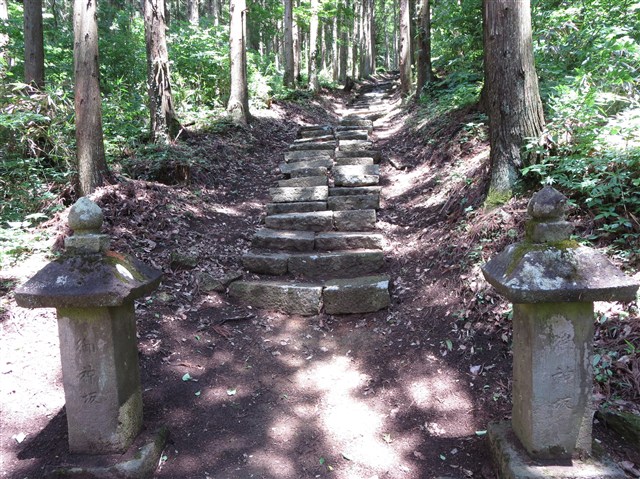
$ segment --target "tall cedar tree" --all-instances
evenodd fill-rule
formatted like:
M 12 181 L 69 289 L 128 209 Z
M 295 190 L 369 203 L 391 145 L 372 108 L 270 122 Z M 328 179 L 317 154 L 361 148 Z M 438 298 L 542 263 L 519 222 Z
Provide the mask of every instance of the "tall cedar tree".
M 187 6 L 188 10 L 188 19 L 191 24 L 195 26 L 199 25 L 199 4 L 198 0 L 188 0 Z
M 418 58 L 416 88 L 416 100 L 418 99 L 424 86 L 433 80 L 433 74 L 431 56 L 431 25 L 430 0 L 420 0 L 420 12 L 418 30 L 420 48 Z
M 0 60 L 4 60 L 8 64 L 10 63 L 10 59 L 6 48 L 9 42 L 9 38 L 8 34 L 4 33 L 0 33 Z M 8 13 L 8 9 L 7 0 L 0 0 L 0 23 L 6 22 L 9 18 Z
M 293 87 L 295 78 L 294 75 L 294 60 L 293 37 L 293 0 L 284 0 L 284 73 L 283 82 L 286 87 Z
M 500 196 L 510 195 L 519 175 L 519 169 L 528 164 L 528 159 L 521 154 L 526 138 L 540 137 L 544 124 L 544 118 L 533 57 L 530 0 L 484 0 L 484 33 L 486 105 L 489 118 L 491 175 L 490 192 Z
M 318 9 L 319 11 L 319 4 L 318 0 L 311 0 L 311 17 L 310 22 L 309 45 L 309 90 L 315 93 L 319 91 L 318 66 L 318 42 L 319 20 Z
M 400 0 L 400 55 L 399 59 L 400 73 L 400 91 L 403 96 L 408 96 L 411 91 L 411 45 L 410 24 L 411 20 L 410 15 L 410 4 L 409 0 Z
M 24 51 L 25 55 L 24 70 L 25 83 L 40 88 L 44 87 L 45 78 L 44 65 L 43 21 L 42 8 L 42 0 L 24 0 Z
M 230 94 L 227 109 L 233 121 L 238 124 L 247 124 L 250 120 L 248 96 L 247 71 L 246 40 L 247 35 L 246 30 L 246 0 L 230 0 L 230 47 L 231 83 Z
M 98 187 L 102 186 L 109 177 L 104 151 L 99 80 L 98 33 L 96 1 L 74 0 L 74 48 L 75 100 L 76 148 L 78 175 L 77 193 L 82 197 L 91 193 Z
M 151 141 L 158 143 L 165 143 L 176 138 L 180 131 L 181 127 L 174 110 L 172 98 L 170 74 L 166 36 L 166 13 L 165 0 L 144 0 L 144 17 L 147 63 L 147 73 L 149 100 L 149 105 L 151 121 L 150 127 Z

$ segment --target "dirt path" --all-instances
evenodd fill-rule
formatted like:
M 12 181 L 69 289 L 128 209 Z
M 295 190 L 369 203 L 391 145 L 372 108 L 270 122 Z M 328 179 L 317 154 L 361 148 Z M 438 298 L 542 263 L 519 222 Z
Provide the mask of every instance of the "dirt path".
M 137 306 L 145 424 L 151 430 L 166 424 L 172 435 L 158 470 L 157 478 L 204 479 L 396 478 L 495 477 L 483 434 L 488 422 L 509 415 L 510 333 L 499 320 L 506 308 L 480 283 L 469 254 L 487 254 L 461 242 L 460 216 L 467 206 L 477 204 L 483 186 L 480 173 L 486 166 L 486 143 L 459 141 L 459 128 L 443 131 L 437 141 L 446 144 L 446 158 L 436 154 L 415 156 L 417 141 L 404 133 L 398 98 L 388 98 L 389 111 L 376 121 L 377 146 L 383 148 L 383 202 L 378 223 L 388 239 L 385 251 L 387 270 L 393 281 L 390 309 L 367 315 L 296 317 L 242 308 L 230 303 L 224 292 L 210 290 L 210 280 L 240 269 L 239 260 L 262 216 L 268 188 L 275 180 L 282 150 L 294 139 L 295 125 L 336 121 L 330 112 L 345 109 L 344 98 L 335 97 L 320 104 L 299 108 L 277 105 L 250 130 L 190 138 L 191 145 L 211 164 L 195 174 L 188 188 L 136 181 L 103 190 L 95 198 L 105 211 L 108 233 L 116 238 L 114 249 L 131 253 L 165 270 L 165 280 L 157 293 Z M 41 478 L 44 467 L 74 462 L 66 447 L 66 426 L 54 312 L 16 309 L 11 297 L 12 285 L 26 278 L 41 264 L 35 261 L 2 272 L 0 331 L 0 409 L 0 478 Z M 524 205 L 514 204 L 504 217 L 489 219 L 489 228 L 516 228 Z M 171 252 L 186 252 L 199 259 L 193 270 L 171 263 Z M 490 247 L 500 250 L 502 238 Z

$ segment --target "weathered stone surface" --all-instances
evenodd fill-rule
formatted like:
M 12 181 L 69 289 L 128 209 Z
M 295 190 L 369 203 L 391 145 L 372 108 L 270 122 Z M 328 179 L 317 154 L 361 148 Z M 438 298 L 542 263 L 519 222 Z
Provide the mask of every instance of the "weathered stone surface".
M 335 154 L 335 150 L 316 150 L 306 151 L 289 151 L 284 153 L 284 162 L 292 162 L 309 159 L 329 158 L 333 158 Z
M 336 127 L 335 132 L 336 130 L 336 135 L 340 132 L 352 131 L 356 131 L 364 129 L 366 130 L 368 134 L 371 134 L 373 130 L 373 126 L 359 126 L 355 125 L 349 126 L 345 125 L 341 125 L 341 126 Z
M 307 143 L 318 142 L 335 141 L 335 138 L 333 134 L 321 134 L 310 137 L 295 139 L 294 142 L 295 145 L 303 144 Z
M 333 127 L 330 125 L 315 125 L 313 126 L 301 126 L 298 130 L 297 137 L 301 138 L 326 135 L 333 132 Z
M 297 144 L 293 144 L 289 146 L 289 151 L 318 150 L 328 150 L 333 151 L 336 146 L 336 140 L 329 141 L 316 141 L 304 143 Z
M 333 229 L 333 211 L 319 211 L 317 212 L 295 213 L 290 213 L 267 216 L 265 219 L 265 223 L 268 228 L 280 230 L 323 231 L 329 231 Z
M 295 178 L 311 177 L 316 176 L 322 176 L 327 177 L 328 171 L 328 167 L 306 167 L 304 168 L 294 169 L 290 171 L 289 175 L 292 179 Z
M 366 129 L 353 130 L 339 131 L 335 135 L 338 140 L 368 140 L 369 133 Z
M 501 253 L 483 266 L 482 270 L 488 282 L 509 300 L 516 303 L 565 302 L 619 301 L 634 301 L 638 285 L 634 280 L 628 277 L 617 268 L 602 254 L 591 248 L 569 244 L 564 249 L 533 243 L 522 243 L 509 246 Z
M 328 187 L 324 186 L 318 187 L 292 187 L 270 188 L 270 194 L 274 203 L 287 202 L 298 202 L 325 201 L 328 196 Z
M 353 249 L 383 249 L 383 238 L 382 234 L 366 232 L 321 232 L 316 235 L 315 242 L 315 249 L 321 251 L 333 251 Z
M 373 208 L 369 210 L 356 210 L 334 211 L 334 225 L 337 231 L 369 231 L 375 229 L 376 217 L 376 212 Z
M 198 265 L 199 259 L 197 254 L 187 252 L 173 251 L 170 255 L 170 267 L 173 269 L 193 269 Z
M 254 273 L 260 274 L 277 275 L 283 275 L 287 273 L 287 267 L 289 255 L 285 253 L 254 253 L 250 252 L 243 255 L 242 259 L 243 265 L 246 269 Z
M 336 127 L 336 131 L 342 131 L 342 127 L 356 127 L 373 128 L 373 122 L 370 120 L 355 118 L 345 118 L 340 121 L 340 126 Z
M 353 151 L 370 150 L 373 148 L 373 144 L 371 141 L 363 140 L 340 140 L 338 143 L 338 150 L 344 152 L 349 151 Z
M 325 286 L 323 290 L 324 311 L 329 314 L 341 314 L 364 313 L 374 312 L 388 307 L 390 303 L 389 288 L 389 278 L 386 276 L 369 276 L 365 277 L 344 279 L 334 279 L 325 282 Z
M 329 190 L 329 195 L 332 196 L 362 195 L 370 195 L 379 196 L 381 191 L 381 186 L 367 186 L 365 187 L 331 187 Z
M 611 462 L 597 461 L 593 458 L 585 460 L 573 459 L 570 464 L 565 463 L 561 465 L 546 464 L 530 459 L 522 449 L 508 422 L 490 423 L 487 430 L 490 448 L 498 473 L 498 477 L 509 479 L 625 479 L 625 473 Z
M 288 269 L 290 273 L 297 274 L 312 278 L 337 278 L 375 273 L 382 268 L 384 260 L 382 251 L 376 250 L 358 250 L 356 251 L 346 251 L 322 253 L 300 253 L 292 254 L 289 259 Z
M 229 291 L 230 295 L 246 304 L 259 308 L 280 311 L 293 314 L 314 315 L 320 313 L 322 297 L 322 286 L 318 284 L 305 284 L 280 281 L 238 281 L 231 284 Z
M 294 178 L 283 180 L 278 180 L 278 187 L 306 187 L 325 186 L 328 184 L 328 180 L 327 176 L 306 176 L 304 177 Z
M 600 411 L 597 416 L 607 427 L 613 430 L 635 447 L 636 450 L 640 451 L 640 416 L 628 412 L 610 411 L 604 410 L 606 411 Z
M 268 249 L 277 249 L 295 251 L 313 251 L 315 239 L 315 233 L 307 231 L 281 231 L 268 229 L 264 228 L 257 231 L 254 236 L 252 242 L 254 247 Z
M 379 209 L 379 197 L 374 195 L 347 195 L 343 196 L 328 196 L 327 205 L 330 210 L 346 210 L 369 209 Z
M 304 202 L 282 203 L 271 203 L 267 204 L 267 214 L 271 215 L 297 212 L 301 213 L 303 212 L 322 211 L 327 210 L 327 204 L 323 201 L 316 202 Z
M 362 150 L 346 151 L 341 151 L 339 150 L 335 152 L 335 156 L 336 160 L 341 158 L 360 157 L 369 157 L 373 158 L 375 163 L 379 163 L 381 159 L 381 155 L 380 151 L 363 149 Z
M 307 160 L 303 160 L 295 162 L 285 163 L 280 164 L 279 168 L 284 175 L 290 174 L 294 171 L 307 168 L 319 168 L 317 167 L 331 168 L 333 165 L 333 160 L 329 158 L 319 158 L 321 159 Z
M 378 185 L 379 181 L 379 170 L 378 165 L 346 165 L 334 167 L 332 172 L 335 186 L 353 187 Z
M 230 283 L 242 278 L 242 272 L 237 271 L 233 271 L 217 277 L 205 272 L 197 272 L 195 276 L 197 281 L 199 290 L 205 292 L 217 291 L 218 292 L 224 292 Z
M 336 165 L 374 165 L 374 160 L 370 157 L 347 157 L 345 158 L 337 158 L 335 162 Z

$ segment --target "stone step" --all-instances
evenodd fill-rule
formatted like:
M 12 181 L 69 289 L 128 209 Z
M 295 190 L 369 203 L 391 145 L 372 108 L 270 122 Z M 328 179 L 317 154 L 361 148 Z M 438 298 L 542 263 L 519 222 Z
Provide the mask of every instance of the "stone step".
M 267 204 L 267 215 L 272 215 L 298 212 L 298 213 L 327 210 L 327 203 L 324 201 L 319 201 L 315 202 L 302 202 L 280 203 L 271 203 Z
M 333 151 L 336 147 L 336 143 L 335 139 L 330 141 L 318 141 L 299 144 L 293 144 L 289 146 L 289 151 L 315 150 L 329 150 Z
M 301 138 L 295 139 L 293 144 L 301 144 L 313 142 L 330 141 L 335 141 L 335 137 L 334 137 L 333 133 L 329 135 L 320 135 L 307 138 Z
M 342 125 L 337 127 L 336 126 L 335 132 L 336 130 L 336 135 L 340 132 L 353 131 L 366 130 L 368 134 L 371 134 L 373 130 L 372 126 L 368 127 L 360 126 L 350 126 Z
M 279 276 L 287 274 L 288 268 L 288 263 L 289 255 L 286 253 L 264 253 L 248 252 L 243 255 L 242 258 L 243 267 L 252 273 Z
M 278 187 L 309 187 L 324 186 L 328 184 L 328 179 L 326 175 L 320 176 L 306 176 L 302 177 L 283 180 L 278 180 Z
M 299 253 L 291 254 L 288 261 L 288 273 L 303 276 L 307 278 L 340 278 L 361 275 L 371 274 L 380 270 L 384 264 L 384 256 L 382 250 L 350 250 L 346 251 L 311 253 Z
M 324 158 L 332 158 L 336 155 L 334 150 L 303 150 L 301 151 L 288 151 L 284 153 L 284 162 L 293 162 L 303 160 L 317 159 Z
M 370 157 L 347 157 L 345 158 L 340 158 L 336 159 L 335 164 L 338 165 L 374 165 L 374 159 Z
M 289 171 L 289 176 L 292 178 L 297 178 L 318 176 L 322 176 L 327 177 L 329 168 L 325 167 L 302 167 L 300 168 L 295 168 Z
M 298 202 L 326 201 L 328 194 L 328 186 L 320 186 L 318 187 L 282 187 L 270 188 L 270 193 L 273 203 Z
M 336 196 L 359 195 L 374 195 L 379 196 L 381 191 L 381 186 L 365 186 L 363 187 L 329 187 L 329 196 Z
M 357 130 L 351 130 L 341 131 L 337 132 L 335 136 L 339 141 L 346 140 L 369 140 L 369 132 L 365 129 L 359 129 Z
M 315 241 L 315 249 L 319 251 L 334 251 L 354 249 L 369 249 L 374 250 L 383 248 L 383 235 L 378 233 L 362 232 L 321 232 L 316 234 Z
M 230 284 L 229 289 L 230 296 L 254 307 L 263 309 L 279 311 L 292 314 L 309 315 L 314 315 L 320 312 L 322 304 L 322 284 L 309 284 L 280 281 L 262 281 L 237 281 Z
M 335 157 L 336 161 L 343 158 L 364 157 L 370 157 L 374 159 L 374 163 L 379 163 L 381 159 L 381 155 L 380 151 L 376 150 L 368 150 L 362 149 L 364 150 L 344 151 L 339 150 L 335 152 Z
M 377 185 L 379 182 L 379 165 L 341 165 L 333 168 L 332 173 L 335 186 L 353 187 Z
M 287 175 L 292 173 L 294 170 L 298 170 L 308 168 L 317 168 L 321 167 L 329 169 L 333 167 L 333 159 L 329 158 L 321 158 L 317 159 L 312 159 L 304 160 L 288 163 L 280 163 L 279 168 L 283 174 Z
M 340 121 L 340 125 L 335 130 L 340 131 L 342 127 L 358 127 L 373 128 L 373 123 L 371 120 L 355 118 L 351 117 L 346 117 Z
M 380 275 L 354 278 L 329 280 L 324 283 L 323 294 L 324 311 L 329 314 L 342 314 L 365 313 L 375 312 L 388 307 L 390 303 L 389 284 L 389 277 Z
M 373 149 L 373 142 L 366 140 L 340 140 L 338 143 L 338 150 L 343 152 L 348 151 L 354 151 L 369 150 Z
M 333 220 L 333 211 L 319 211 L 317 212 L 295 213 L 289 213 L 266 216 L 265 221 L 266 227 L 274 230 L 305 231 L 330 231 L 334 229 Z
M 333 131 L 333 127 L 330 125 L 312 125 L 310 126 L 302 126 L 298 128 L 297 135 L 299 137 L 309 136 L 315 134 L 326 134 Z
M 327 200 L 327 206 L 329 210 L 339 211 L 344 210 L 380 209 L 379 195 L 346 195 L 344 196 L 329 196 Z
M 272 249 L 296 251 L 313 251 L 315 243 L 315 234 L 311 231 L 284 231 L 274 230 L 266 228 L 257 230 L 252 240 L 252 245 L 257 248 L 264 249 Z
M 334 211 L 334 226 L 337 231 L 354 231 L 359 232 L 375 230 L 376 218 L 376 209 L 368 209 L 366 210 L 354 210 Z

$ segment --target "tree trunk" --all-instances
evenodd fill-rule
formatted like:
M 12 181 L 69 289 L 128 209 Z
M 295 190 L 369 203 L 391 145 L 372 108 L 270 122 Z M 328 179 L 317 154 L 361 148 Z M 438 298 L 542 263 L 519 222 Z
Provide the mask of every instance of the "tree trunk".
M 309 90 L 315 93 L 319 91 L 318 68 L 317 64 L 318 62 L 318 40 L 319 20 L 318 16 L 319 0 L 311 0 L 311 17 L 310 24 L 309 47 Z
M 238 124 L 242 124 L 246 125 L 250 120 L 246 63 L 246 0 L 230 0 L 230 54 L 231 86 L 230 97 L 228 102 L 227 109 L 233 121 Z
M 409 0 L 400 0 L 400 54 L 399 58 L 400 74 L 400 91 L 403 96 L 408 96 L 411 91 L 411 49 Z
M 149 101 L 151 120 L 151 141 L 159 143 L 165 143 L 176 138 L 181 129 L 181 125 L 177 119 L 173 105 L 171 87 L 169 63 L 166 39 L 165 6 L 164 0 L 144 0 L 144 16 L 147 64 Z
M 340 72 L 340 31 L 341 17 L 339 11 L 339 1 L 336 1 L 336 9 L 337 9 L 335 18 L 333 19 L 332 28 L 332 78 L 334 83 L 338 81 L 339 76 Z
M 393 49 L 394 53 L 392 57 L 393 65 L 394 70 L 399 67 L 400 43 L 400 35 L 398 26 L 400 23 L 397 1 L 392 1 L 393 7 Z
M 4 33 L 0 33 L 0 59 L 4 61 L 8 67 L 11 63 L 7 46 L 9 42 L 9 38 L 8 34 Z M 0 23 L 4 23 L 8 21 L 9 17 L 8 12 L 7 0 L 0 0 Z
M 341 84 L 345 82 L 347 76 L 348 56 L 348 40 L 349 30 L 346 20 L 346 15 L 342 15 L 341 28 L 340 38 L 339 53 L 339 61 L 340 65 L 339 70 L 339 76 L 338 80 Z M 349 0 L 346 0 L 345 9 L 348 10 L 350 6 L 349 4 Z
M 96 3 L 83 0 L 74 0 L 74 59 L 75 87 L 74 92 L 76 135 L 76 150 L 78 173 L 77 192 L 79 196 L 85 196 L 91 193 L 98 187 L 103 185 L 109 176 L 104 151 L 99 80 L 98 39 L 96 8 Z
M 24 71 L 25 83 L 39 88 L 43 88 L 45 79 L 44 70 L 43 18 L 42 13 L 42 0 L 24 0 L 24 48 L 25 54 Z
M 533 57 L 530 0 L 492 0 L 485 2 L 484 12 L 485 83 L 487 87 L 487 103 L 489 120 L 491 176 L 490 193 L 503 197 L 510 195 L 519 176 L 519 169 L 526 165 L 529 160 L 520 154 L 526 138 L 539 137 L 545 124 Z
M 364 30 L 363 41 L 363 47 L 364 67 L 363 76 L 368 77 L 375 73 L 375 25 L 374 10 L 375 4 L 374 0 L 364 0 L 363 23 Z
M 417 68 L 416 94 L 415 98 L 418 100 L 422 90 L 425 85 L 433 80 L 433 75 L 431 57 L 431 25 L 430 0 L 420 0 L 420 11 L 418 32 L 420 45 Z
M 352 68 L 352 78 L 360 78 L 361 73 L 360 66 L 360 58 L 361 52 L 359 48 L 361 41 L 361 37 L 362 33 L 360 28 L 361 24 L 360 19 L 362 12 L 362 0 L 354 0 L 354 24 L 352 38 L 352 56 L 351 60 Z
M 198 0 L 188 0 L 187 4 L 188 12 L 188 19 L 191 24 L 196 26 L 199 25 L 199 4 Z
M 292 0 L 284 0 L 284 75 L 283 82 L 286 87 L 292 88 L 295 82 L 294 61 L 293 32 L 293 7 Z

